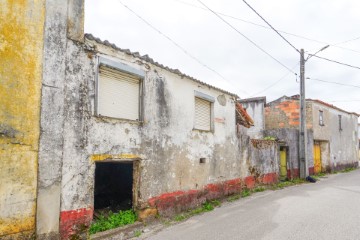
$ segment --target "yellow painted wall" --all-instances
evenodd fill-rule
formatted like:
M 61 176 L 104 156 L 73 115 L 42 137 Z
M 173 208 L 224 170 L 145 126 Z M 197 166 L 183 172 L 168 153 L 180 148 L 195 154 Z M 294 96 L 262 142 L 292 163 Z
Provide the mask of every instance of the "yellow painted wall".
M 0 236 L 26 231 L 34 231 L 35 227 L 36 199 L 37 171 L 37 165 L 40 123 L 40 103 L 42 72 L 43 44 L 43 32 L 45 17 L 45 0 L 0 0 Z

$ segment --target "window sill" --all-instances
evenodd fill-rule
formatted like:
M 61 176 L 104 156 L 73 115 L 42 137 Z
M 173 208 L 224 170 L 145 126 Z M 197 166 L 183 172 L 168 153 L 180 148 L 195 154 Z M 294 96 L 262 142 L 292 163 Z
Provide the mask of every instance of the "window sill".
M 201 132 L 210 133 L 214 133 L 214 130 L 205 130 L 193 128 L 192 130 L 194 131 Z
M 102 122 L 111 123 L 128 123 L 138 125 L 142 125 L 144 123 L 143 121 L 127 119 L 112 117 L 100 115 L 94 115 L 94 117 L 98 120 Z

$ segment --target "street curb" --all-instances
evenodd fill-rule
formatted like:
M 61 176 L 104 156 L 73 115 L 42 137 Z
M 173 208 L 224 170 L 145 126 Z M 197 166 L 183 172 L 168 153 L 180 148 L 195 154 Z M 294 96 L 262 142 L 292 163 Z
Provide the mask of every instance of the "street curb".
M 133 224 L 129 225 L 101 232 L 91 235 L 90 234 L 90 239 L 93 240 L 102 240 L 116 235 L 118 240 L 123 240 L 131 238 L 135 237 L 134 236 L 134 231 L 139 229 L 139 230 L 145 225 L 141 222 L 136 222 Z

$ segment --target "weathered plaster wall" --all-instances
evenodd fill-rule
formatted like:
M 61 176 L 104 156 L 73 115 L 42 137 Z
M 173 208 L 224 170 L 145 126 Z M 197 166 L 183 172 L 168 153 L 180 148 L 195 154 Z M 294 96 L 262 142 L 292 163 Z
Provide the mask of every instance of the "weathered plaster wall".
M 38 188 L 36 228 L 37 228 L 37 237 L 41 239 L 54 238 L 58 235 L 59 230 L 60 206 L 61 180 L 61 172 L 63 148 L 63 133 L 64 113 L 63 109 L 64 99 L 65 64 L 67 17 L 67 4 L 60 1 L 46 0 L 46 19 L 44 33 L 44 59 L 42 78 L 43 76 L 41 99 L 41 127 L 38 168 Z
M 263 98 L 249 99 L 245 99 L 239 100 L 239 101 L 246 110 L 246 111 L 254 121 L 254 126 L 247 128 L 241 126 L 241 130 L 243 134 L 248 135 L 250 138 L 255 139 L 261 139 L 265 136 L 263 136 L 263 131 L 265 128 L 265 106 L 266 100 L 264 96 Z
M 64 106 L 63 155 L 61 197 L 60 230 L 65 237 L 75 232 L 76 226 L 89 224 L 92 217 L 95 162 L 110 158 L 134 160 L 141 159 L 139 166 L 140 178 L 136 207 L 143 208 L 155 205 L 159 208 L 163 205 L 157 199 L 170 199 L 164 196 L 184 196 L 180 209 L 193 206 L 188 194 L 196 192 L 193 204 L 197 204 L 204 200 L 239 190 L 244 179 L 251 174 L 242 152 L 240 141 L 236 134 L 235 117 L 235 103 L 232 96 L 142 60 L 130 54 L 87 40 L 85 45 L 75 43 L 71 41 L 67 41 L 66 70 L 64 86 L 65 100 Z M 93 45 L 104 56 L 145 72 L 143 98 L 144 104 L 143 111 L 144 119 L 143 123 L 95 116 L 97 58 L 90 49 Z M 214 132 L 193 131 L 195 105 L 194 90 L 201 92 L 214 97 Z M 270 156 L 275 155 L 268 163 L 269 167 L 262 169 L 264 175 L 269 173 L 269 177 L 263 177 L 259 180 L 267 182 L 277 181 L 274 161 L 277 161 L 274 150 L 271 146 L 268 151 Z M 259 153 L 248 151 L 250 160 L 261 157 Z M 217 100 L 219 96 L 226 99 L 225 104 Z M 206 158 L 206 163 L 200 163 L 200 158 Z M 174 200 L 169 202 L 173 202 L 172 209 L 176 208 Z
M 299 156 L 298 158 L 299 150 L 299 130 L 291 128 L 282 128 L 278 129 L 265 130 L 264 135 L 277 138 L 280 142 L 284 142 L 282 145 L 288 147 L 287 151 L 288 171 L 288 177 L 294 178 L 295 177 L 299 177 Z M 311 174 L 313 171 L 313 133 L 311 130 L 307 130 L 307 158 L 309 170 Z
M 45 6 L 45 1 L 28 1 L 0 0 L 0 17 L 0 80 L 0 173 L 0 238 L 5 238 L 5 235 L 18 233 L 29 234 L 34 232 L 35 224 L 38 146 L 40 127 L 40 102 L 43 47 L 43 33 Z
M 324 105 L 316 102 L 312 102 L 314 125 L 314 140 L 325 141 L 329 143 L 329 162 L 324 159 L 323 165 L 327 162 L 325 166 L 328 170 L 335 170 L 350 166 L 353 164 L 357 164 L 358 160 L 357 154 L 358 150 L 357 128 L 358 118 L 355 114 L 350 114 Z M 319 126 L 319 111 L 323 111 L 324 126 Z M 339 115 L 342 115 L 341 120 L 342 130 L 339 129 Z M 326 150 L 324 145 L 322 149 Z

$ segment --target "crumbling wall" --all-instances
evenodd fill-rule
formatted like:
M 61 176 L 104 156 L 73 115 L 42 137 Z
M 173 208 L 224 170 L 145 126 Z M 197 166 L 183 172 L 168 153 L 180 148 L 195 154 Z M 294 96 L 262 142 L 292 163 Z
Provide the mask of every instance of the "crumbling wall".
M 136 200 L 134 204 L 136 208 L 156 207 L 164 214 L 195 206 L 208 199 L 219 197 L 239 191 L 244 178 L 250 174 L 248 170 L 244 170 L 244 160 L 235 130 L 235 99 L 231 96 L 158 66 L 152 64 L 122 51 L 115 51 L 113 47 L 95 43 L 90 40 L 86 42 L 86 47 L 69 41 L 67 55 L 68 60 L 65 84 L 65 105 L 64 142 L 60 230 L 69 236 L 76 225 L 88 223 L 92 216 L 93 204 L 93 186 L 95 162 L 105 160 L 121 161 L 121 159 L 139 160 L 139 181 Z M 97 59 L 94 52 L 99 50 L 104 56 L 114 59 L 131 67 L 145 72 L 143 95 L 143 122 L 129 121 L 97 116 L 95 114 Z M 214 97 L 214 130 L 209 132 L 193 130 L 195 90 Z M 261 169 L 266 174 L 275 169 Z M 264 157 L 260 153 L 254 157 Z M 88 48 L 95 47 L 93 51 Z M 174 198 L 178 200 L 169 201 Z
M 265 129 L 275 129 L 282 128 L 295 129 L 299 128 L 300 120 L 300 104 L 298 100 L 290 99 L 277 102 L 273 102 L 268 104 L 265 109 Z M 311 103 L 306 102 L 306 128 L 308 129 L 312 128 L 312 110 Z
M 22 238 L 27 239 L 34 233 L 35 223 L 37 180 L 37 167 L 40 127 L 40 100 L 41 86 L 43 34 L 44 24 L 45 1 L 15 1 L 5 0 L 1 2 L 0 17 L 0 80 L 0 179 L 0 238 Z
M 288 171 L 288 178 L 295 178 L 299 177 L 299 137 L 299 130 L 290 128 L 291 129 L 282 128 L 280 129 L 273 129 L 264 131 L 264 135 L 276 138 L 278 141 L 282 142 L 282 145 L 287 147 L 288 155 L 287 153 Z M 307 159 L 308 163 L 309 173 L 313 173 L 313 134 L 312 130 L 307 130 Z
M 248 128 L 241 126 L 241 132 L 246 135 L 253 139 L 261 139 L 265 136 L 263 136 L 263 132 L 265 128 L 265 101 L 266 101 L 265 97 L 260 97 L 262 98 L 244 99 L 238 101 L 242 104 L 242 105 L 246 111 L 254 121 L 254 125 L 249 128 Z

